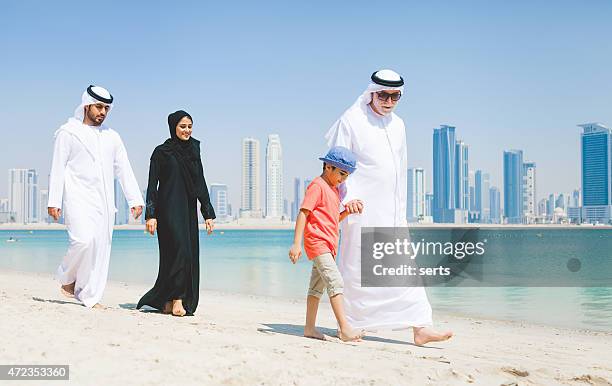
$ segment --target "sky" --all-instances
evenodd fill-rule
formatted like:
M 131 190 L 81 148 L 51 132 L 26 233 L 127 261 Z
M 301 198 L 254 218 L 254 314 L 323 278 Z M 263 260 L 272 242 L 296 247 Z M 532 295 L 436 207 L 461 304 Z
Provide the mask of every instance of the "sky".
M 109 88 L 116 101 L 106 123 L 121 134 L 141 188 L 145 189 L 150 152 L 168 137 L 167 114 L 185 108 L 194 117 L 194 137 L 201 140 L 206 181 L 227 184 L 233 209 L 239 209 L 241 172 L 241 138 L 249 136 L 261 140 L 262 185 L 264 180 L 265 148 L 268 134 L 279 134 L 283 148 L 285 197 L 291 201 L 293 177 L 313 177 L 321 173 L 318 158 L 326 152 L 324 133 L 365 88 L 373 71 L 383 68 L 393 68 L 405 78 L 405 92 L 395 112 L 406 122 L 409 167 L 425 167 L 431 191 L 433 129 L 442 124 L 457 126 L 457 137 L 469 145 L 470 169 L 490 172 L 492 184 L 502 189 L 503 150 L 523 149 L 525 159 L 537 163 L 537 197 L 574 190 L 580 186 L 579 123 L 598 122 L 612 127 L 612 1 L 430 1 L 188 2 L 124 1 L 88 2 L 75 1 L 53 2 L 7 0 L 0 15 L 0 129 L 3 147 L 0 153 L 0 198 L 7 197 L 8 168 L 36 168 L 42 185 L 46 187 L 52 152 L 54 131 L 72 115 L 89 83 Z

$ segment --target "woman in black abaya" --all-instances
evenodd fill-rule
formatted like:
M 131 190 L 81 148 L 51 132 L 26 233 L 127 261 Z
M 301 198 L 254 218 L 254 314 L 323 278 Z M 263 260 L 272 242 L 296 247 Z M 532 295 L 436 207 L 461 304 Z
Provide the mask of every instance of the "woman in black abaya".
M 168 123 L 171 137 L 162 144 L 156 147 L 151 157 L 146 204 L 146 229 L 153 235 L 157 229 L 160 258 L 158 277 L 153 288 L 144 295 L 138 303 L 137 308 L 147 305 L 167 313 L 171 313 L 176 316 L 193 315 L 198 305 L 199 293 L 199 235 L 197 209 L 197 201 L 200 201 L 201 211 L 206 223 L 207 234 L 211 234 L 213 230 L 215 214 L 211 205 L 200 156 L 200 142 L 191 137 L 193 121 L 191 116 L 185 111 L 180 110 L 168 115 Z

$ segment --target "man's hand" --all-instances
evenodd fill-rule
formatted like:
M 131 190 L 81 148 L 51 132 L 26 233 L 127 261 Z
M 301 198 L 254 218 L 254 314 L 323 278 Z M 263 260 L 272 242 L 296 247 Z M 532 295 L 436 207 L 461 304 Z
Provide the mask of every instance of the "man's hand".
M 147 220 L 145 226 L 146 226 L 146 230 L 152 235 L 154 235 L 157 227 L 157 220 L 153 218 L 149 218 L 151 219 Z
M 131 212 L 134 218 L 134 219 L 138 219 L 141 215 L 143 210 L 143 206 L 139 206 L 131 208 Z
M 56 221 L 58 221 L 61 216 L 61 209 L 59 208 L 49 207 L 48 210 L 48 214 Z
M 214 228 L 214 223 L 213 219 L 207 219 L 206 221 L 205 219 L 205 224 L 207 232 L 208 236 L 209 235 L 213 232 Z
M 348 212 L 350 214 L 362 213 L 364 204 L 361 200 L 357 199 L 348 202 L 345 206 L 345 208 Z
M 296 244 L 293 244 L 289 251 L 289 255 L 290 259 L 294 265 L 297 262 L 300 257 L 302 253 L 301 246 Z

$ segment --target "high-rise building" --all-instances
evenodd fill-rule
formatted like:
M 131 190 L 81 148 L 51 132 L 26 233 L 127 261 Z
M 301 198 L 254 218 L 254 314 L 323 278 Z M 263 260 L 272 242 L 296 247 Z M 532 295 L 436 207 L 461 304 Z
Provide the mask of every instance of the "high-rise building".
M 551 193 L 548 198 L 547 200 L 546 207 L 547 219 L 551 221 L 552 221 L 552 217 L 556 208 L 557 199 L 557 195 L 553 193 Z
M 456 147 L 455 155 L 456 159 L 455 166 L 455 177 L 456 181 L 455 198 L 456 209 L 460 209 L 465 211 L 469 211 L 470 207 L 469 172 L 468 161 L 469 161 L 468 152 L 468 146 L 462 141 L 458 140 L 455 145 Z
M 461 142 L 457 142 L 455 138 L 455 126 L 442 125 L 434 130 L 433 137 L 433 187 L 434 193 L 433 212 L 433 220 L 437 223 L 467 223 L 467 210 L 462 209 L 465 205 L 464 199 L 467 195 L 467 203 L 469 207 L 469 189 L 467 181 L 469 178 L 467 164 L 467 147 Z M 460 154 L 457 154 L 458 149 Z
M 298 176 L 294 180 L 293 189 L 294 187 L 294 194 L 292 203 L 291 214 L 291 220 L 296 221 L 299 210 L 303 199 L 303 195 L 304 191 L 302 187 L 301 180 Z
M 489 191 L 490 213 L 490 222 L 498 225 L 501 221 L 501 207 L 500 192 L 497 187 L 491 187 Z
M 434 197 L 433 193 L 426 193 L 425 198 L 425 203 L 426 201 L 425 208 L 425 213 L 426 217 L 432 217 L 433 219 L 433 207 Z
M 582 128 L 581 139 L 581 182 L 583 217 L 583 221 L 591 223 L 609 223 L 612 219 L 612 130 L 599 123 L 588 123 L 577 125 Z
M 280 137 L 275 134 L 268 135 L 268 141 L 266 149 L 266 218 L 273 218 L 280 219 L 283 215 L 283 175 L 282 152 Z
M 543 198 L 545 199 L 541 199 L 538 203 L 538 215 L 541 219 L 542 221 L 546 219 L 548 215 L 547 204 L 547 199 Z
M 490 186 L 490 177 L 488 173 L 485 173 L 481 170 L 476 170 L 474 180 L 475 178 L 475 211 L 479 213 L 480 223 L 488 223 L 490 220 L 490 196 L 489 192 Z
M 249 218 L 262 218 L 262 213 L 260 203 L 260 161 L 259 140 L 252 138 L 243 138 L 242 143 L 242 185 L 241 200 L 240 217 Z
M 538 209 L 536 199 L 536 166 L 535 162 L 523 162 L 523 180 L 522 184 L 523 188 L 523 195 L 522 199 L 523 203 L 523 223 L 530 224 L 535 223 L 538 213 Z
M 223 222 L 228 220 L 229 215 L 228 190 L 227 185 L 218 183 L 212 183 L 209 187 L 210 202 L 215 212 L 217 222 Z
M 8 200 L 8 198 L 2 198 L 4 199 L 0 199 L 0 223 L 5 223 L 10 221 L 10 215 L 8 211 L 9 207 Z
M 9 196 L 8 200 L 9 204 L 10 222 L 18 223 L 35 223 L 39 221 L 40 217 L 40 201 L 38 182 L 38 175 L 35 169 L 9 169 L 9 180 L 8 178 Z
M 570 206 L 573 207 L 580 207 L 581 203 L 580 194 L 580 189 L 574 189 L 572 193 L 572 197 Z
M 424 169 L 420 168 L 409 168 L 407 172 L 408 173 L 407 182 L 407 211 L 406 215 L 408 222 L 418 222 L 419 218 L 423 218 L 426 215 L 425 210 L 425 190 L 426 178 Z
M 117 208 L 117 212 L 115 214 L 115 225 L 119 225 L 128 224 L 130 221 L 130 209 L 126 197 L 125 197 L 119 180 L 115 178 L 114 183 L 114 193 L 115 207 Z
M 504 215 L 508 222 L 512 224 L 518 224 L 522 223 L 523 213 L 523 154 L 522 150 L 511 150 L 503 152 L 503 158 L 504 190 Z
M 51 222 L 50 217 L 48 214 L 48 190 L 46 189 L 40 189 L 39 192 L 40 192 L 39 205 L 39 211 L 40 215 L 39 222 L 42 222 L 47 223 Z

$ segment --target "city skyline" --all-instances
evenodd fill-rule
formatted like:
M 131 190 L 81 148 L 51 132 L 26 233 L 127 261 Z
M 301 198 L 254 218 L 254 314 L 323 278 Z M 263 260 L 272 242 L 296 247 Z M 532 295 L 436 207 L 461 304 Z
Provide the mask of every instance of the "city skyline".
M 172 8 L 164 3 L 151 8 L 123 2 L 96 12 L 108 27 L 108 42 L 92 51 L 89 36 L 73 32 L 88 30 L 90 21 L 68 4 L 37 4 L 9 1 L 0 15 L 1 44 L 6 52 L 16 53 L 3 58 L 3 92 L 0 96 L 0 125 L 4 146 L 0 156 L 0 170 L 31 167 L 39 172 L 41 184 L 46 184 L 55 130 L 71 116 L 85 88 L 92 83 L 107 87 L 117 101 L 106 122 L 123 137 L 140 187 L 145 187 L 151 151 L 167 138 L 166 115 L 182 107 L 194 117 L 194 136 L 201 141 L 206 179 L 228 183 L 230 200 L 236 209 L 240 206 L 240 139 L 251 135 L 263 141 L 269 132 L 283 137 L 284 175 L 305 177 L 319 174 L 318 159 L 326 150 L 324 135 L 336 119 L 364 90 L 374 69 L 389 67 L 398 71 L 407 83 L 396 113 L 407 123 L 408 165 L 424 168 L 431 176 L 431 129 L 443 123 L 461 128 L 461 140 L 470 145 L 470 164 L 491 173 L 491 185 L 502 187 L 502 150 L 520 147 L 538 164 L 538 188 L 543 192 L 570 192 L 579 185 L 580 155 L 574 151 L 579 144 L 575 123 L 598 121 L 612 123 L 612 73 L 608 70 L 611 2 L 572 3 L 481 3 L 476 7 L 449 2 L 434 8 L 415 2 L 390 2 L 401 21 L 397 33 L 391 40 L 363 33 L 363 26 L 381 18 L 366 7 L 351 7 L 351 17 L 346 17 L 345 5 L 316 2 L 289 5 L 280 3 L 243 4 L 235 9 L 219 4 L 184 4 L 184 19 L 177 28 L 169 28 L 165 20 Z M 8 197 L 7 179 L 0 179 L 0 197 Z M 76 65 L 75 57 L 91 57 L 86 66 Z M 589 20 L 589 28 L 576 28 L 576 20 Z M 182 47 L 193 47 L 183 60 L 176 60 L 182 53 Z M 292 189 L 290 178 L 283 179 L 286 193 Z M 26 19 L 37 26 L 36 30 L 18 21 Z M 333 82 L 331 95 L 320 90 Z M 231 92 L 236 97 L 229 100 L 220 96 Z M 438 23 L 448 28 L 431 29 Z

